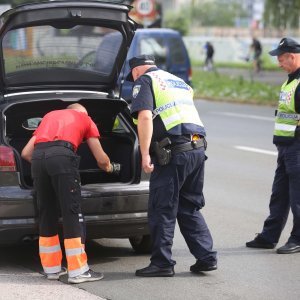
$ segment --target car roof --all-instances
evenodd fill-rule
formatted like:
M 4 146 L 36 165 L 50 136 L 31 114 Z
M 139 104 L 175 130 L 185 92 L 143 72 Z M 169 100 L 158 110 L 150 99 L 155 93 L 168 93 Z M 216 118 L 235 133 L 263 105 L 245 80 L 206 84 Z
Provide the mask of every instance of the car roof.
M 177 31 L 173 29 L 167 28 L 141 28 L 136 30 L 136 34 L 146 34 L 151 33 L 151 34 L 155 33 L 160 34 L 174 34 L 179 35 L 181 34 Z

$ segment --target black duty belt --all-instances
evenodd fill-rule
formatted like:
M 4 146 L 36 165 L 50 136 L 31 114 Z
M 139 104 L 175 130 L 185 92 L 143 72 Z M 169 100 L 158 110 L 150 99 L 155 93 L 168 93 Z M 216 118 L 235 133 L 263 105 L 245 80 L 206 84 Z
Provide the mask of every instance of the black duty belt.
M 172 154 L 176 154 L 182 152 L 188 151 L 199 148 L 204 147 L 205 147 L 205 141 L 203 138 L 196 141 L 192 141 L 187 143 L 180 144 L 172 146 L 171 147 L 170 149 Z
M 69 142 L 61 140 L 55 140 L 57 141 L 41 142 L 36 144 L 35 147 L 38 148 L 45 148 L 53 146 L 62 146 L 67 148 L 75 152 L 75 148 L 73 144 Z

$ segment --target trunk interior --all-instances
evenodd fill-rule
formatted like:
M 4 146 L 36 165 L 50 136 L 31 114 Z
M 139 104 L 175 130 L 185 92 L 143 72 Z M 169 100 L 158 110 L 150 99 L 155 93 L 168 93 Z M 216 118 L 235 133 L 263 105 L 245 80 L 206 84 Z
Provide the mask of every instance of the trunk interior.
M 85 142 L 79 146 L 77 153 L 81 158 L 80 166 L 81 184 L 102 183 L 115 182 L 126 183 L 136 181 L 136 176 L 135 172 L 138 159 L 136 150 L 138 146 L 135 132 L 131 127 L 119 113 L 126 108 L 126 102 L 113 99 L 80 99 L 79 103 L 85 106 L 90 116 L 97 126 L 100 132 L 100 141 L 103 148 L 110 158 L 111 162 L 121 163 L 121 171 L 119 175 L 112 175 L 100 170 L 88 146 Z M 17 160 L 17 167 L 21 175 L 21 184 L 26 187 L 32 187 L 32 181 L 30 168 L 30 164 L 20 157 L 20 153 L 25 145 L 31 137 L 34 130 L 27 130 L 21 125 L 29 119 L 42 117 L 49 111 L 57 109 L 63 109 L 67 106 L 78 101 L 65 102 L 59 99 L 55 100 L 41 100 L 28 102 L 16 103 L 9 106 L 4 112 L 6 120 L 5 133 L 6 142 L 15 149 Z

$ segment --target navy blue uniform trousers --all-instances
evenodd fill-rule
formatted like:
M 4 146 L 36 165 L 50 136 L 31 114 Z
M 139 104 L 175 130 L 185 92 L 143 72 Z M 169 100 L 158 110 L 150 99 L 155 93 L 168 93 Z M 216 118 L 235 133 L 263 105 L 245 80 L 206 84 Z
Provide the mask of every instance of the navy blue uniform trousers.
M 277 145 L 278 152 L 277 167 L 273 183 L 269 209 L 270 209 L 270 213 L 268 217 L 265 221 L 261 236 L 270 242 L 277 243 L 280 237 L 282 231 L 286 223 L 290 209 L 291 209 L 293 216 L 293 227 L 288 242 L 292 242 L 300 244 L 300 139 L 296 139 L 291 145 Z
M 150 231 L 152 242 L 152 249 L 151 264 L 161 267 L 173 266 L 176 262 L 172 258 L 172 248 L 176 219 L 190 251 L 196 259 L 206 262 L 216 262 L 216 252 L 212 250 L 213 244 L 212 238 L 203 216 L 199 211 L 204 205 L 203 187 L 205 154 L 203 147 L 193 150 L 176 154 L 168 165 L 164 166 L 155 165 L 154 170 L 151 174 L 150 181 L 150 192 L 148 214 Z

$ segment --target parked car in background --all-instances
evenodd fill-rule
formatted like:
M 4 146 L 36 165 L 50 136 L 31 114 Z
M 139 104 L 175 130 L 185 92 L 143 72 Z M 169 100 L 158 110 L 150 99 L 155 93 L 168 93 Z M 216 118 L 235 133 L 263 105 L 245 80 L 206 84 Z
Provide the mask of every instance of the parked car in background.
M 129 59 L 137 55 L 146 54 L 154 55 L 158 67 L 171 73 L 183 79 L 187 84 L 191 85 L 192 77 L 192 72 L 190 60 L 188 53 L 182 38 L 179 32 L 171 29 L 161 28 L 152 28 L 150 29 L 138 29 L 136 32 L 132 42 L 124 65 L 119 80 L 119 86 L 129 70 Z M 124 99 L 129 100 L 131 97 L 132 83 L 125 80 L 121 88 L 121 94 Z
M 30 168 L 30 164 L 21 158 L 20 153 L 44 115 L 53 109 L 63 109 L 71 103 L 79 103 L 85 106 L 101 134 L 101 144 L 112 161 L 122 164 L 119 176 L 101 172 L 85 142 L 79 147 L 78 153 L 81 157 L 80 170 L 82 189 L 82 207 L 87 226 L 87 238 L 129 238 L 133 248 L 140 253 L 150 251 L 150 240 L 147 222 L 147 209 L 149 193 L 149 182 L 141 180 L 142 175 L 137 134 L 130 115 L 127 102 L 115 95 L 114 91 L 135 30 L 136 25 L 128 16 L 129 9 L 127 5 L 89 0 L 85 1 L 55 1 L 23 5 L 5 12 L 1 17 L 0 37 L 1 41 L 0 62 L 0 118 L 0 245 L 12 244 L 36 239 L 38 232 L 38 217 Z M 113 52 L 106 48 L 106 39 L 112 35 L 117 36 Z M 90 52 L 95 54 L 99 46 L 102 50 L 102 55 L 96 63 Z

